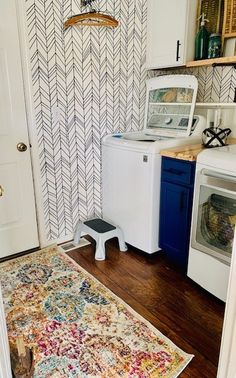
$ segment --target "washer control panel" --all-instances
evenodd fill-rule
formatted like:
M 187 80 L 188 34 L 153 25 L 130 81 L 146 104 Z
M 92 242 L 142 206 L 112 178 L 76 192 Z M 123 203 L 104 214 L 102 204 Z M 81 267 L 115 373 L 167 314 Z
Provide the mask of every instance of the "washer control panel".
M 171 124 L 172 120 L 172 118 L 171 117 L 167 117 L 164 122 L 166 122 L 164 123 L 168 125 Z
M 156 128 L 154 127 L 160 128 L 160 127 L 173 129 L 183 129 L 181 130 L 187 129 L 189 119 L 187 116 L 174 114 L 173 115 L 161 114 L 153 114 L 148 121 L 148 128 Z

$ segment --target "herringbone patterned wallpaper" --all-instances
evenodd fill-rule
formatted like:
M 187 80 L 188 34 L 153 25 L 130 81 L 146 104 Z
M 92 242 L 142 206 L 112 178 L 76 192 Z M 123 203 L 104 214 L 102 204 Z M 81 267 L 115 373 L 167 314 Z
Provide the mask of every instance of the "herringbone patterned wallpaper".
M 146 73 L 144 66 L 145 62 L 146 0 L 96 0 L 95 7 L 115 16 L 121 25 L 115 29 L 100 27 L 73 27 L 64 32 L 63 23 L 68 17 L 85 10 L 80 9 L 80 0 L 26 0 L 27 20 L 36 118 L 44 205 L 44 212 L 48 240 L 65 236 L 73 232 L 77 220 L 100 214 L 101 210 L 101 138 L 108 133 L 129 130 L 136 130 L 143 127 L 144 102 Z M 186 72 L 195 74 L 199 79 L 199 101 L 232 101 L 234 96 L 235 74 L 233 68 L 201 68 Z M 150 71 L 150 77 L 165 72 Z
M 144 68 L 145 48 L 146 0 L 101 0 L 96 2 L 95 6 L 106 13 L 111 14 L 119 20 L 119 27 L 115 29 L 100 27 L 73 27 L 63 32 L 63 22 L 70 16 L 81 12 L 79 0 L 26 0 L 27 16 L 36 118 L 39 147 L 44 207 L 48 240 L 60 237 L 73 232 L 77 220 L 100 214 L 101 210 L 101 139 L 105 134 L 119 131 L 139 129 L 142 125 L 144 105 L 145 72 Z

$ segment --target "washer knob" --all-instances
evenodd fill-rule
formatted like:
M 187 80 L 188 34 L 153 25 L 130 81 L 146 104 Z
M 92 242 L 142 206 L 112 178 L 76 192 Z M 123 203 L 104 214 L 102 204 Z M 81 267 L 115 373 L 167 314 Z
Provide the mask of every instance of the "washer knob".
M 171 123 L 172 122 L 172 118 L 171 117 L 167 117 L 165 120 L 165 124 L 167 124 L 167 125 Z

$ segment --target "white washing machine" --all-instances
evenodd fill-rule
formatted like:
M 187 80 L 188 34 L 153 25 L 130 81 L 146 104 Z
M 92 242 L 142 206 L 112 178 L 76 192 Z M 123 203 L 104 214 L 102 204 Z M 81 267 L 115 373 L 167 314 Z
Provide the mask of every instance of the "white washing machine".
M 187 275 L 205 289 L 220 299 L 226 301 L 227 290 L 229 275 L 236 218 L 236 145 L 231 145 L 223 147 L 211 149 L 207 149 L 200 153 L 197 159 L 192 220 L 191 235 Z
M 159 250 L 159 214 L 161 163 L 160 151 L 169 147 L 184 145 L 191 143 L 196 143 L 200 141 L 202 132 L 205 127 L 205 119 L 200 116 L 193 116 L 195 102 L 197 90 L 197 81 L 195 77 L 188 75 L 170 75 L 147 80 L 147 95 L 145 117 L 145 127 L 142 131 L 109 135 L 102 140 L 102 167 L 103 189 L 103 218 L 116 224 L 122 228 L 126 242 L 150 254 Z

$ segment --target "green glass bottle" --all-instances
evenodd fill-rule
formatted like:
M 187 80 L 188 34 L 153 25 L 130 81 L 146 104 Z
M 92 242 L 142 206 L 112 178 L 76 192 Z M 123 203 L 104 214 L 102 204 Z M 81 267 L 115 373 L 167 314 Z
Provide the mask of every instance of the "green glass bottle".
M 195 43 L 195 60 L 198 60 L 207 59 L 208 55 L 208 50 L 209 34 L 205 26 L 205 22 L 207 22 L 209 21 L 205 18 L 205 14 L 203 12 L 202 15 L 200 17 L 201 21 L 200 28 L 196 36 Z

